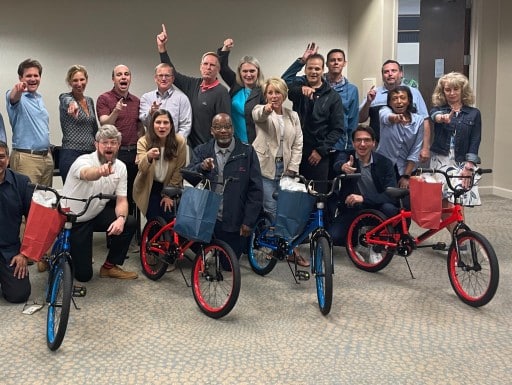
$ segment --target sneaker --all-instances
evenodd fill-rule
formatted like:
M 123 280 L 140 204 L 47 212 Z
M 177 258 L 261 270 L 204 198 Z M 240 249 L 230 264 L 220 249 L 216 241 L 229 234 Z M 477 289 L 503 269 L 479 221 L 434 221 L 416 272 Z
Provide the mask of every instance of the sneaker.
M 103 265 L 100 269 L 100 277 L 103 278 L 129 279 L 136 279 L 139 275 L 135 272 L 131 272 L 123 270 L 121 267 L 117 266 L 112 267 L 111 269 L 106 269 Z
M 382 254 L 372 249 L 374 248 L 370 248 L 368 263 L 371 264 L 375 264 L 379 263 L 382 259 Z

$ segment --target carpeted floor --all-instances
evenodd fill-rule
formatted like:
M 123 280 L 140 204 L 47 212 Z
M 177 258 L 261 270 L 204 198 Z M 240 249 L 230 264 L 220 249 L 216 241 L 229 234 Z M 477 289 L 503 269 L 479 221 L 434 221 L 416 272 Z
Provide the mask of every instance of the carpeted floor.
M 416 251 L 409 260 L 416 278 L 412 280 L 403 258 L 395 257 L 387 268 L 375 275 L 355 269 L 342 248 L 335 248 L 334 302 L 331 313 L 325 317 L 319 312 L 313 280 L 296 285 L 286 263 L 282 262 L 265 278 L 252 273 L 246 258 L 241 261 L 242 287 L 238 303 L 229 315 L 219 320 L 210 319 L 201 313 L 178 270 L 167 274 L 159 281 L 153 282 L 142 276 L 138 254 L 130 254 L 125 268 L 140 271 L 139 280 L 121 281 L 99 278 L 98 271 L 105 255 L 104 237 L 100 234 L 95 240 L 95 277 L 87 284 L 88 296 L 76 300 L 81 310 L 72 309 L 68 329 L 62 347 L 56 353 L 47 350 L 45 338 L 46 308 L 31 315 L 21 314 L 23 305 L 11 305 L 0 299 L 0 352 L 2 358 L 0 384 L 316 384 L 510 384 L 512 380 L 512 296 L 510 251 L 512 247 L 512 206 L 508 200 L 492 196 L 483 196 L 483 206 L 467 210 L 467 222 L 476 230 L 488 236 L 498 255 L 500 264 L 500 284 L 495 298 L 487 306 L 476 309 L 463 304 L 452 290 L 447 274 L 445 254 L 428 249 Z M 41 302 L 47 273 L 39 273 L 33 265 L 30 270 L 33 287 L 32 300 Z M 302 253 L 307 254 L 308 246 L 302 245 Z M 448 233 L 444 232 L 438 237 L 448 239 Z M 185 274 L 189 277 L 189 266 L 184 266 Z

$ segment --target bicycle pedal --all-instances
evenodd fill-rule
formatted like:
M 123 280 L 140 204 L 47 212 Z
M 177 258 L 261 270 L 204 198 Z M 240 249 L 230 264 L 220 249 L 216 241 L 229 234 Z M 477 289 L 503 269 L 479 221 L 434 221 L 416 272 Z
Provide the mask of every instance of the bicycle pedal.
M 297 270 L 295 274 L 297 278 L 301 281 L 306 281 L 310 279 L 310 274 L 308 271 L 302 270 Z
M 73 291 L 72 296 L 75 297 L 82 297 L 86 296 L 87 291 L 85 286 L 74 285 L 73 287 Z
M 443 251 L 447 250 L 447 246 L 445 242 L 439 242 L 435 244 L 432 247 L 433 250 Z

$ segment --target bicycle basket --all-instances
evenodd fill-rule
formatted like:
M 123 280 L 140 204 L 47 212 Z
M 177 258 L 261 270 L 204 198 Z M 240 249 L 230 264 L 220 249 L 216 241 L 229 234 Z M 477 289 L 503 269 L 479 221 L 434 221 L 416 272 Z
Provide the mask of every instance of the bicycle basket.
M 192 187 L 185 187 L 178 208 L 174 230 L 180 235 L 187 239 L 202 242 L 210 242 L 211 240 L 221 201 L 222 196 L 208 189 L 200 189 Z
M 307 223 L 316 200 L 314 197 L 305 192 L 285 190 L 280 190 L 278 195 L 277 204 L 277 212 L 276 217 L 275 234 L 289 241 L 298 236 L 303 230 Z

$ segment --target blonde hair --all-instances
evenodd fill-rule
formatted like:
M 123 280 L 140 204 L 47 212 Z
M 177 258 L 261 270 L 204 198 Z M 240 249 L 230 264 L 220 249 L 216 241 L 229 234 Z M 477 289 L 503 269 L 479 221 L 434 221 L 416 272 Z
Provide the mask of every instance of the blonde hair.
M 433 92 L 432 98 L 432 102 L 433 106 L 439 107 L 447 104 L 447 102 L 444 93 L 444 87 L 449 86 L 461 89 L 461 100 L 463 105 L 474 105 L 474 95 L 471 86 L 469 85 L 469 81 L 467 77 L 461 73 L 457 72 L 451 72 L 444 75 L 439 79 L 437 84 Z
M 266 101 L 266 95 L 268 87 L 271 86 L 279 93 L 283 95 L 285 101 L 287 99 L 288 95 L 288 88 L 286 84 L 281 78 L 275 77 L 270 77 L 264 82 L 263 87 L 263 94 Z
M 252 65 L 255 66 L 258 72 L 257 77 L 257 85 L 261 87 L 263 83 L 264 79 L 263 73 L 262 73 L 259 61 L 255 58 L 252 56 L 243 56 L 240 60 L 237 68 L 236 75 L 236 79 L 237 83 L 241 86 L 244 86 L 242 79 L 240 74 L 242 65 L 247 63 Z
M 78 72 L 82 72 L 86 80 L 88 80 L 88 74 L 87 70 L 84 66 L 80 65 L 76 64 L 78 65 L 74 65 L 69 68 L 66 76 L 66 80 L 67 84 L 71 84 L 72 77 Z

